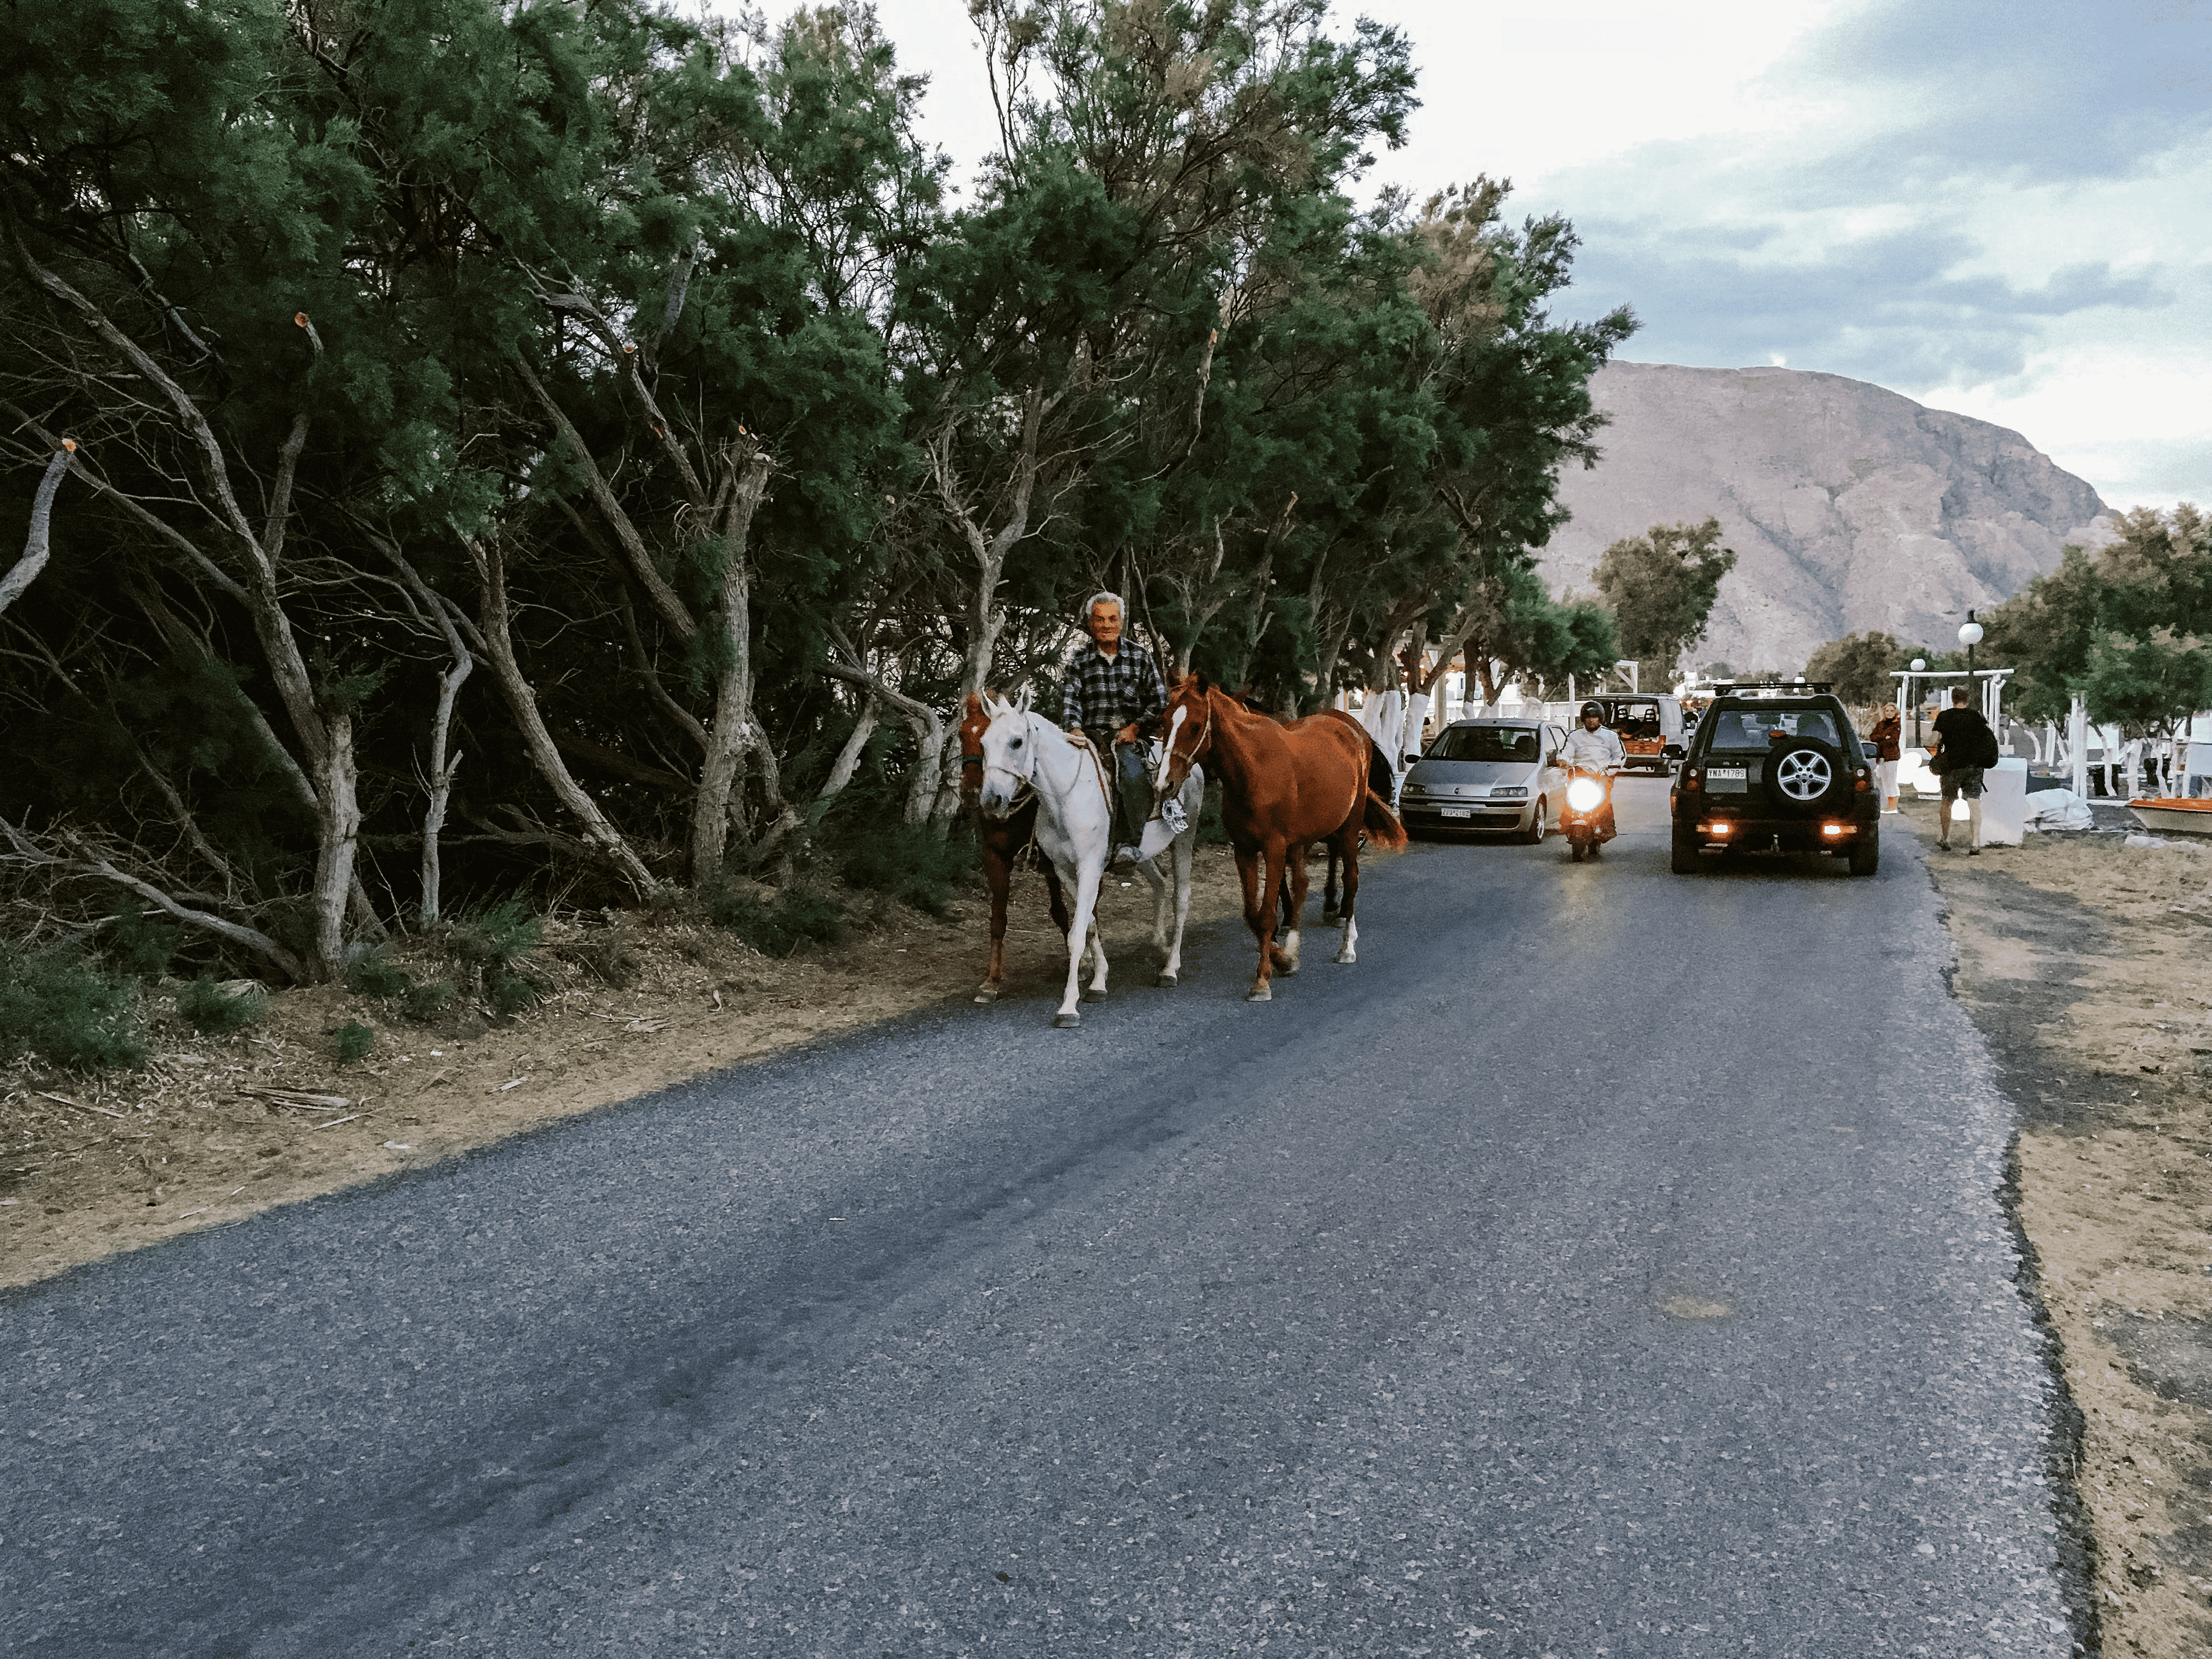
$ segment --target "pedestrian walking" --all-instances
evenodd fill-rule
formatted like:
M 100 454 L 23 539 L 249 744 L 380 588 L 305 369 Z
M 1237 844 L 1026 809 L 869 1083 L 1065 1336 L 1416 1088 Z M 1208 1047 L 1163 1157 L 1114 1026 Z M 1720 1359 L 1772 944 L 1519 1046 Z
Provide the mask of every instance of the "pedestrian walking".
M 1979 855 L 1984 769 L 1998 760 L 1997 740 L 1983 714 L 1969 706 L 1969 693 L 1963 686 L 1951 691 L 1952 707 L 1936 718 L 1936 744 L 1929 766 L 1940 775 L 1942 788 L 1942 817 L 1937 844 L 1940 850 L 1949 850 L 1954 826 L 1954 801 L 1966 800 L 1966 848 L 1970 856 Z
M 1897 778 L 1901 756 L 1902 720 L 1898 705 L 1891 702 L 1880 705 L 1875 709 L 1875 720 L 1868 738 L 1876 744 L 1879 780 L 1885 815 L 1898 813 Z

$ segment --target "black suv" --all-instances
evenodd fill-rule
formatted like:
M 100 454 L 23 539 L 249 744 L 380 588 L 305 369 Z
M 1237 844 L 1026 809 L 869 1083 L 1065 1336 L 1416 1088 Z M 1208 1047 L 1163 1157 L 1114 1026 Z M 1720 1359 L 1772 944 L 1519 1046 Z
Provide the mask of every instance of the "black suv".
M 1707 849 L 1820 851 L 1847 858 L 1853 876 L 1873 875 L 1878 867 L 1880 800 L 1873 770 L 1843 703 L 1824 686 L 1803 684 L 1729 688 L 1717 695 L 1699 720 L 1671 796 L 1673 872 L 1686 875 L 1706 866 L 1702 855 Z

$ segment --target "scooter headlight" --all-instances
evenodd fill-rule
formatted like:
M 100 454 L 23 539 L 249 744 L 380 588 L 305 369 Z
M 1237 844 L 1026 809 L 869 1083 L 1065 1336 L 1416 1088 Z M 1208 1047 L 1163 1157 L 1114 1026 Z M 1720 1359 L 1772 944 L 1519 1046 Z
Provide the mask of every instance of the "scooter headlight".
M 1576 811 L 1585 812 L 1593 811 L 1601 804 L 1604 799 L 1604 789 L 1596 781 L 1588 778 L 1577 778 L 1570 784 L 1567 793 L 1568 805 Z

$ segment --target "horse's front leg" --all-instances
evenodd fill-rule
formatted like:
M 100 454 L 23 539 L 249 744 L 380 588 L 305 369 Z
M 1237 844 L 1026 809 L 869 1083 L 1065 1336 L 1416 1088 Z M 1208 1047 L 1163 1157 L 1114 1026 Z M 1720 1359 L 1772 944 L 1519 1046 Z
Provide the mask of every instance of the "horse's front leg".
M 1273 967 L 1287 964 L 1282 951 L 1273 940 L 1283 884 L 1287 874 L 1285 862 L 1288 848 L 1281 839 L 1270 839 L 1261 856 L 1261 876 L 1256 908 L 1248 902 L 1248 915 L 1259 942 L 1259 961 L 1255 979 L 1245 999 L 1251 1003 L 1272 1000 L 1271 978 Z M 1247 890 L 1250 894 L 1253 884 L 1248 878 Z
M 1356 826 L 1342 837 L 1344 878 L 1344 891 L 1341 913 L 1342 937 L 1340 948 L 1334 959 L 1338 964 L 1355 963 L 1358 932 L 1354 915 L 1358 880 L 1358 830 Z
M 1073 880 L 1076 896 L 1067 933 L 1068 965 L 1062 1003 L 1053 1022 L 1056 1028 L 1073 1029 L 1080 1025 L 1079 1002 L 1081 968 L 1091 946 L 1103 864 L 1097 868 L 1078 869 Z
M 1310 882 L 1306 866 L 1310 844 L 1295 844 L 1291 848 L 1285 873 L 1285 885 L 1282 907 L 1286 933 L 1282 949 L 1282 971 L 1287 975 L 1295 975 L 1298 970 L 1301 940 L 1300 933 L 1304 906 L 1308 896 Z
M 1097 925 L 1095 912 L 1090 934 L 1089 946 L 1093 965 L 1093 976 L 1091 985 L 1083 993 L 1083 1000 L 1098 1003 L 1106 1000 L 1108 988 L 1108 962 L 1103 942 L 1103 935 Z
M 995 1000 L 1000 993 L 1004 971 L 1004 942 L 1007 922 L 1012 861 L 1003 843 L 990 838 L 988 828 L 982 850 L 983 868 L 991 896 L 990 944 L 986 978 L 975 997 L 975 1003 L 988 1004 Z
M 1195 836 L 1194 830 L 1178 838 L 1171 851 L 1173 864 L 1174 926 L 1172 938 L 1156 982 L 1161 986 L 1172 988 L 1179 983 L 1182 952 L 1192 887 Z

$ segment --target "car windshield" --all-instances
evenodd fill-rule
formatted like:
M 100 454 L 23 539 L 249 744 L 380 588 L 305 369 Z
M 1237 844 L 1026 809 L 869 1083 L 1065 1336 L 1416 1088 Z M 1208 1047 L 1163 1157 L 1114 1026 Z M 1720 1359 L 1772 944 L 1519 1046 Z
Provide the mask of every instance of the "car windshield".
M 1777 733 L 1784 738 L 1811 738 L 1839 746 L 1842 741 L 1832 713 L 1819 709 L 1730 709 L 1715 715 L 1712 749 L 1765 749 Z
M 1654 702 L 1617 701 L 1610 703 L 1607 724 L 1623 738 L 1649 738 L 1660 737 L 1662 733 L 1659 708 Z
M 1514 726 L 1452 726 L 1438 736 L 1426 755 L 1431 759 L 1472 762 L 1535 762 L 1540 747 L 1538 731 L 1533 727 Z

